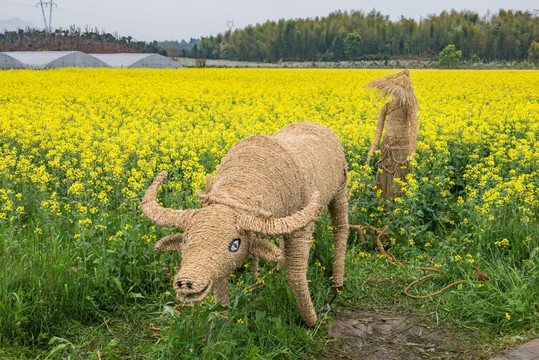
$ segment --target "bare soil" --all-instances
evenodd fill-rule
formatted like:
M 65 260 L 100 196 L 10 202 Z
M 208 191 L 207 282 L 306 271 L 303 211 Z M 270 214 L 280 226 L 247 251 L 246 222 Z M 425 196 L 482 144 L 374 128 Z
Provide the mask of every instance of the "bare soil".
M 489 357 L 490 349 L 478 349 L 472 335 L 468 332 L 453 332 L 438 326 L 428 326 L 426 320 L 414 314 L 398 314 L 392 311 L 351 309 L 337 309 L 334 314 L 334 319 L 329 334 L 338 341 L 328 344 L 328 358 L 333 359 L 389 360 L 396 359 L 404 360 L 421 359 L 485 359 Z

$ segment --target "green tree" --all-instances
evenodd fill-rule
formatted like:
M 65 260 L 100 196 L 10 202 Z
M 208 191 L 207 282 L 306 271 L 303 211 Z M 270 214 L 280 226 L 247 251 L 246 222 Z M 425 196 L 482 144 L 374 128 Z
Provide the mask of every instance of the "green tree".
M 344 52 L 346 59 L 351 60 L 356 59 L 360 56 L 363 41 L 360 35 L 356 32 L 352 33 L 349 33 L 346 37 L 344 41 Z
M 344 54 L 344 42 L 341 37 L 341 36 L 338 35 L 333 39 L 332 44 L 332 51 L 334 60 L 343 60 L 345 55 Z
M 459 63 L 461 59 L 462 55 L 462 51 L 460 50 L 456 50 L 456 48 L 454 44 L 449 44 L 440 52 L 439 57 L 439 65 L 446 66 L 453 66 Z
M 271 21 L 219 35 L 202 38 L 198 49 L 208 58 L 221 57 L 233 60 L 276 61 L 280 59 L 325 60 L 342 60 L 360 57 L 367 58 L 401 58 L 416 55 L 423 59 L 431 59 L 450 43 L 462 52 L 462 58 L 470 59 L 475 53 L 483 61 L 512 60 L 524 60 L 528 58 L 528 50 L 532 42 L 539 38 L 539 28 L 536 15 L 528 11 L 501 10 L 496 14 L 482 17 L 472 11 L 443 11 L 440 15 L 431 14 L 419 21 L 402 17 L 399 21 L 394 21 L 374 10 L 369 13 L 361 11 L 346 12 L 338 11 L 323 17 L 312 19 L 298 19 Z M 0 37 L 0 46 L 5 47 L 11 46 L 7 37 L 3 43 Z M 362 35 L 358 53 L 354 43 L 359 43 L 356 33 Z M 13 40 L 18 47 L 16 31 Z M 345 52 L 345 40 L 348 46 Z
M 539 42 L 533 41 L 530 46 L 528 50 L 528 61 L 536 65 L 538 64 L 539 60 Z

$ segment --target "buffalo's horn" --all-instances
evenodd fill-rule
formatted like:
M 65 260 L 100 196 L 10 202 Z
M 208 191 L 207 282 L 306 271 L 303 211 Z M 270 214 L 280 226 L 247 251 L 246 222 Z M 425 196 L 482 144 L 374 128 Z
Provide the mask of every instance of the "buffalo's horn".
M 320 195 L 318 191 L 314 192 L 308 205 L 299 211 L 287 217 L 274 219 L 272 218 L 262 218 L 244 214 L 240 215 L 237 220 L 237 224 L 240 229 L 270 236 L 289 234 L 303 228 L 312 222 L 314 222 L 319 214 L 320 208 Z
M 178 210 L 167 208 L 163 208 L 157 201 L 157 195 L 159 187 L 167 176 L 167 172 L 162 170 L 154 180 L 148 189 L 140 205 L 141 209 L 147 218 L 154 223 L 163 227 L 185 229 L 191 217 L 198 211 L 194 209 L 182 210 Z

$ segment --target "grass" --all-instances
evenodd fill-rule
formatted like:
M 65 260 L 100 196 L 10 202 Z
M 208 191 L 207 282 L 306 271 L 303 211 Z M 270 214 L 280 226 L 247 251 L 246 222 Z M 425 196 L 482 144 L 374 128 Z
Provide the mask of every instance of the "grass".
M 12 259 L 30 259 L 9 263 L 10 271 L 2 271 L 2 283 L 11 287 L 2 287 L 2 299 L 10 299 L 8 303 L 3 302 L 2 323 L 3 358 L 94 358 L 99 357 L 115 359 L 166 359 L 193 358 L 212 359 L 236 357 L 249 359 L 298 358 L 316 358 L 325 351 L 324 344 L 328 341 L 327 326 L 331 324 L 332 312 L 322 311 L 318 326 L 312 329 L 304 327 L 292 294 L 286 283 L 282 269 L 267 276 L 264 284 L 247 293 L 242 292 L 246 285 L 252 283 L 250 270 L 246 267 L 232 275 L 232 301 L 226 316 L 222 314 L 225 308 L 208 302 L 193 308 L 179 308 L 180 316 L 173 310 L 176 303 L 170 289 L 170 276 L 163 271 L 163 266 L 155 266 L 144 274 L 133 273 L 127 248 L 124 260 L 107 264 L 100 259 L 107 251 L 92 247 L 82 251 L 84 244 L 70 244 L 70 250 L 62 236 L 51 236 L 46 247 L 30 236 L 29 240 L 11 243 L 8 249 Z M 417 257 L 400 266 L 393 266 L 380 256 L 370 242 L 359 243 L 352 234 L 348 252 L 346 286 L 333 307 L 359 308 L 376 306 L 425 317 L 429 324 L 460 331 L 473 329 L 487 344 L 509 334 L 526 334 L 531 337 L 537 326 L 537 292 L 536 253 L 518 261 L 524 267 L 515 270 L 514 262 L 501 258 L 496 244 L 481 263 L 481 269 L 492 279 L 483 284 L 472 283 L 453 288 L 438 296 L 425 300 L 410 299 L 402 294 L 404 286 L 424 274 L 416 267 L 427 264 L 425 259 L 417 259 L 421 252 L 393 249 L 398 258 L 410 258 L 410 253 Z M 329 221 L 326 215 L 319 223 L 315 232 L 316 245 L 311 255 L 309 276 L 315 307 L 320 310 L 329 293 L 329 278 L 331 266 L 331 237 L 326 230 Z M 458 279 L 476 279 L 469 265 L 462 269 L 457 267 L 436 278 L 417 285 L 412 292 L 424 294 L 433 292 Z M 160 260 L 146 244 L 137 244 L 147 252 L 146 256 L 134 256 L 136 263 L 148 256 L 147 268 L 160 261 L 174 265 L 176 261 L 174 254 Z M 81 257 L 72 267 L 73 259 L 65 256 L 76 248 Z M 263 274 L 272 268 L 273 264 L 263 264 Z M 133 282 L 133 276 L 145 276 L 144 280 Z M 444 255 L 443 243 L 435 250 Z M 476 348 L 478 344 L 469 344 L 468 352 Z M 27 250 L 25 254 L 16 252 L 22 247 Z M 153 331 L 152 326 L 163 330 Z

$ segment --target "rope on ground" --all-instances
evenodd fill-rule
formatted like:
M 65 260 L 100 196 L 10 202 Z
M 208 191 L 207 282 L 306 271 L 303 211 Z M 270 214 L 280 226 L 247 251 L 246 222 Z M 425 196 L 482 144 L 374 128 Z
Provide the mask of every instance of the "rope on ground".
M 408 291 L 412 286 L 429 278 L 436 276 L 438 274 L 432 274 L 426 275 L 414 281 L 410 284 L 404 289 L 404 294 L 411 298 L 418 299 L 423 299 L 431 297 L 437 295 L 450 288 L 456 285 L 463 283 L 482 283 L 491 279 L 476 267 L 473 268 L 479 279 L 477 280 L 473 280 L 469 279 L 456 281 L 452 283 L 437 291 L 427 295 L 421 296 L 409 294 Z M 421 269 L 429 271 L 435 271 L 439 273 L 446 273 L 448 272 L 439 269 L 433 268 L 428 268 L 418 267 Z
M 359 235 L 360 241 L 365 241 L 363 234 L 363 230 L 367 229 L 371 230 L 378 234 L 376 239 L 376 243 L 381 253 L 389 260 L 392 265 L 398 266 L 407 261 L 401 261 L 397 260 L 395 256 L 390 252 L 385 250 L 382 244 L 382 239 L 383 237 L 385 242 L 389 242 L 391 244 L 389 235 L 384 232 L 389 228 L 389 225 L 386 225 L 380 229 L 368 224 L 364 225 L 349 225 L 349 228 L 352 229 L 357 230 Z
M 349 225 L 349 228 L 358 231 L 360 241 L 365 241 L 365 237 L 363 236 L 363 232 L 365 229 L 369 229 L 377 233 L 376 243 L 380 251 L 389 261 L 393 265 L 398 266 L 407 261 L 405 260 L 397 260 L 395 256 L 390 252 L 385 250 L 382 244 L 382 238 L 385 237 L 384 241 L 389 242 L 389 235 L 384 233 L 390 226 L 386 225 L 380 229 L 368 224 L 364 225 Z M 474 265 L 473 270 L 477 273 L 478 280 L 473 280 L 469 279 L 456 281 L 435 292 L 423 296 L 413 295 L 408 293 L 411 287 L 429 278 L 436 276 L 438 274 L 429 274 L 417 279 L 408 285 L 404 290 L 404 294 L 409 297 L 416 299 L 425 299 L 437 295 L 454 286 L 463 283 L 481 283 L 490 280 L 490 278 L 476 267 Z M 415 267 L 427 271 L 432 271 L 443 274 L 448 272 L 434 267 L 434 260 L 430 258 L 431 267 Z

